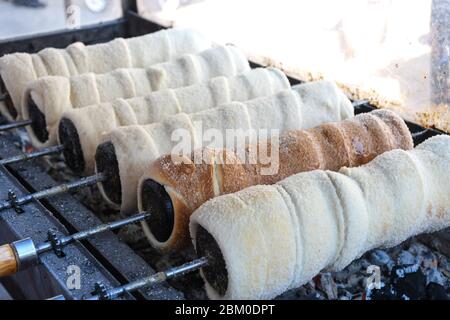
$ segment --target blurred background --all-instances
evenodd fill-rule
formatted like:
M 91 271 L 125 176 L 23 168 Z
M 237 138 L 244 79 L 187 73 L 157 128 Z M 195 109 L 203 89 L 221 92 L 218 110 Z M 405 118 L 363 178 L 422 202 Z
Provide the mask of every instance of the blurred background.
M 297 1 L 285 0 L 139 0 L 135 1 L 105 0 L 0 0 L 0 39 L 4 39 L 68 28 L 74 28 L 121 18 L 129 4 L 142 15 L 165 26 L 187 26 L 200 30 L 218 43 L 233 43 L 244 49 L 250 59 L 261 64 L 277 66 L 289 74 L 302 80 L 330 79 L 335 81 L 354 99 L 368 99 L 377 106 L 393 109 L 408 119 L 450 132 L 450 0 L 302 0 Z
M 80 25 L 88 25 L 110 20 L 119 19 L 123 14 L 121 0 L 0 0 L 0 39 L 4 39 L 8 38 L 64 29 L 71 26 L 70 17 L 75 18 L 78 16 Z M 73 8 L 79 7 L 79 12 L 74 12 Z

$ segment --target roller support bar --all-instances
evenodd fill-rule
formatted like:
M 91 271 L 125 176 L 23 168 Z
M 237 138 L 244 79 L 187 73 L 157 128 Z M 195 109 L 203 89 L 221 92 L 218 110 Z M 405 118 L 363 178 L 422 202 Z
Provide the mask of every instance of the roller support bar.
M 117 298 L 123 295 L 123 294 L 135 291 L 139 289 L 163 282 L 169 279 L 174 278 L 199 269 L 207 264 L 207 259 L 203 257 L 177 267 L 172 268 L 166 271 L 159 272 L 147 277 L 125 285 L 110 289 L 106 289 L 106 287 L 101 283 L 97 283 L 93 296 L 86 299 L 87 300 L 112 300 Z
M 20 206 L 27 203 L 31 202 L 33 200 L 37 200 L 49 197 L 87 186 L 92 185 L 105 179 L 104 175 L 101 173 L 100 173 L 72 182 L 63 184 L 44 190 L 40 191 L 20 197 L 17 197 L 14 192 L 10 191 L 8 195 L 8 199 L 4 201 L 0 206 L 0 211 L 8 209 L 13 208 L 19 213 L 22 213 L 23 211 Z
M 37 158 L 48 155 L 56 154 L 60 153 L 64 150 L 64 146 L 60 145 L 59 145 L 47 148 L 33 152 L 29 153 L 26 153 L 8 158 L 0 160 L 0 165 L 7 165 Z
M 144 220 L 150 217 L 149 213 L 144 212 L 133 216 L 129 218 L 123 219 L 113 222 L 100 225 L 96 227 L 67 236 L 58 237 L 53 229 L 48 231 L 48 241 L 35 245 L 34 241 L 30 238 L 22 239 L 6 245 L 0 246 L 0 277 L 8 276 L 37 264 L 39 255 L 52 250 L 58 257 L 63 257 L 63 247 L 75 241 L 84 239 L 103 232 L 117 229 L 124 226 Z
M 1 125 L 0 126 L 0 132 L 18 128 L 27 126 L 31 124 L 32 124 L 32 120 L 25 120 L 21 121 L 17 121 Z

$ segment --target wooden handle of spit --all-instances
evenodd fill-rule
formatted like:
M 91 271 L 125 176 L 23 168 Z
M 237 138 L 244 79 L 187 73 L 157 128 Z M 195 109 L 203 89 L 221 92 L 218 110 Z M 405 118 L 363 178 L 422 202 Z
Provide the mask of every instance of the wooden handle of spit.
M 17 260 L 15 255 L 14 250 L 11 245 L 7 244 L 6 245 L 0 246 L 0 277 L 11 275 L 17 272 L 18 266 Z

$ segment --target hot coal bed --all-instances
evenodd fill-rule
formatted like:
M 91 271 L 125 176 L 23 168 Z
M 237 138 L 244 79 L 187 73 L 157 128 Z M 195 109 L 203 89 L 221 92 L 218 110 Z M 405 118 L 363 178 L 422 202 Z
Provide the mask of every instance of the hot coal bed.
M 66 298 L 81 299 L 89 295 L 99 281 L 109 288 L 137 280 L 154 272 L 180 265 L 197 257 L 192 247 L 175 254 L 161 254 L 150 247 L 146 238 L 138 225 L 131 225 L 114 232 L 102 234 L 64 248 L 65 260 L 49 254 L 43 257 L 41 265 L 1 281 L 15 298 L 48 298 L 62 293 Z M 424 235 L 410 239 L 393 248 L 372 250 L 340 272 L 323 271 L 302 287 L 284 293 L 277 299 L 450 299 L 450 230 L 444 230 L 438 234 Z M 48 229 L 56 229 L 58 233 L 72 233 L 92 227 L 102 222 L 114 221 L 120 218 L 119 213 L 106 205 L 96 187 L 92 186 L 23 206 L 24 213 L 17 215 L 13 208 L 0 219 L 0 243 L 7 243 L 19 239 L 25 234 L 41 241 L 46 239 Z M 17 39 L 0 44 L 0 56 L 6 53 L 19 51 L 34 52 L 47 47 L 64 47 L 75 41 L 90 43 L 104 42 L 120 36 L 125 37 L 135 36 L 159 30 L 160 26 L 144 20 L 131 11 L 123 19 L 98 26 L 28 38 Z M 43 189 L 80 178 L 65 164 L 60 154 L 0 168 L 2 181 L 1 196 L 7 198 L 10 188 L 18 195 Z M 206 299 L 203 281 L 197 271 L 161 285 L 124 295 L 123 299 Z M 19 130 L 0 133 L 0 157 L 5 159 L 29 148 L 25 131 Z M 83 271 L 83 283 L 81 289 L 69 290 L 64 285 L 67 267 L 71 265 L 80 265 Z M 219 258 L 217 265 L 209 265 L 205 270 L 206 277 L 216 274 L 214 285 L 219 292 L 226 289 L 226 272 Z M 407 123 L 412 133 L 418 133 L 415 144 L 441 132 L 431 129 L 426 129 L 412 123 Z M 215 255 L 213 241 L 203 241 L 212 245 L 198 249 L 205 255 Z M 374 108 L 367 104 L 358 106 L 354 113 L 370 112 Z M 71 131 L 68 125 L 64 134 L 70 135 Z M 373 282 L 371 289 L 367 289 L 367 282 Z M 208 239 L 209 234 L 205 232 L 201 237 Z M 78 148 L 71 147 L 65 149 L 72 151 Z M 291 78 L 293 84 L 299 82 Z

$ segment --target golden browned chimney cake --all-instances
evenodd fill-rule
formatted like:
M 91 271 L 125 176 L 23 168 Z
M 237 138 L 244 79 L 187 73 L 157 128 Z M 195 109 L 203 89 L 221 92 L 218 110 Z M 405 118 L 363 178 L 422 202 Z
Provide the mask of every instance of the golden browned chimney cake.
M 384 152 L 394 149 L 410 150 L 413 146 L 412 137 L 404 121 L 391 110 L 377 110 L 370 113 L 361 114 L 353 118 L 339 122 L 327 123 L 308 130 L 288 131 L 279 137 L 279 157 L 273 174 L 266 174 L 270 166 L 257 161 L 249 163 L 251 150 L 257 150 L 258 146 L 247 146 L 245 159 L 243 159 L 230 150 L 200 149 L 191 154 L 190 158 L 185 157 L 179 162 L 172 162 L 172 155 L 166 155 L 158 159 L 141 179 L 138 188 L 138 198 L 139 210 L 152 212 L 152 218 L 143 223 L 144 230 L 152 246 L 162 250 L 169 251 L 178 249 L 189 244 L 188 222 L 192 212 L 209 199 L 223 194 L 232 193 L 253 185 L 275 183 L 289 176 L 300 172 L 318 169 L 336 171 L 343 167 L 355 167 L 366 163 Z M 271 141 L 261 141 L 258 148 L 264 148 Z M 194 163 L 194 159 L 203 159 L 201 164 Z

